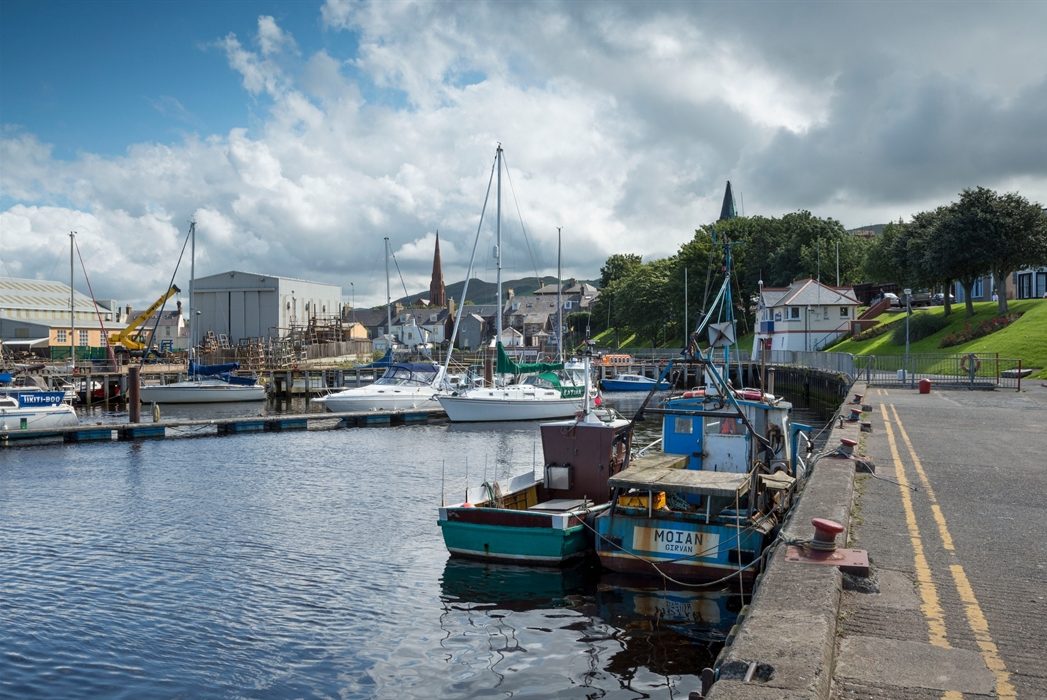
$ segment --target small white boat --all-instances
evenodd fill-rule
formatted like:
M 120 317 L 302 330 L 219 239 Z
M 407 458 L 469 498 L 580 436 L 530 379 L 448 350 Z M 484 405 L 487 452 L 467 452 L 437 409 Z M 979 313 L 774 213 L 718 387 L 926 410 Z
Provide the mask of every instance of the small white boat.
M 571 417 L 582 410 L 585 401 L 582 387 L 569 387 L 554 386 L 539 375 L 532 375 L 521 383 L 497 387 L 473 388 L 460 395 L 443 395 L 436 397 L 452 422 L 521 421 L 546 420 Z
M 331 412 L 377 411 L 388 411 L 439 407 L 432 399 L 436 396 L 448 393 L 449 389 L 444 380 L 445 374 L 443 368 L 435 362 L 405 362 L 391 364 L 380 378 L 370 385 L 350 388 L 316 399 Z
M 601 382 L 601 386 L 603 390 L 616 392 L 625 391 L 650 391 L 655 385 L 660 392 L 671 388 L 669 383 L 664 381 L 660 382 L 656 379 L 636 374 L 623 373 L 611 378 L 604 378 Z
M 140 390 L 140 400 L 144 403 L 170 404 L 175 403 L 221 403 L 230 402 L 261 401 L 266 399 L 266 389 L 253 378 L 237 377 L 231 373 L 239 367 L 238 363 L 228 363 L 221 365 L 199 365 L 191 361 L 189 367 L 191 377 L 189 380 L 160 385 L 143 385 Z
M 233 384 L 220 379 L 196 379 L 162 385 L 146 385 L 141 387 L 140 398 L 142 403 L 170 404 L 175 403 L 213 403 L 261 401 L 266 399 L 266 391 L 264 386 L 258 384 L 244 385 Z
M 79 425 L 79 420 L 73 407 L 64 401 L 65 396 L 63 391 L 48 392 L 44 391 L 20 391 L 0 392 L 0 431 L 40 430 Z

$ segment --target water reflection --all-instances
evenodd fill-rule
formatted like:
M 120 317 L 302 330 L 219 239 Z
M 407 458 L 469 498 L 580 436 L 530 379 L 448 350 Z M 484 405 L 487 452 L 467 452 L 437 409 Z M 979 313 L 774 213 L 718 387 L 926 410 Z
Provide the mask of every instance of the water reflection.
M 516 657 L 533 651 L 545 656 L 542 666 L 550 688 L 566 686 L 558 673 L 568 676 L 570 686 L 590 688 L 585 697 L 600 697 L 628 691 L 627 696 L 652 694 L 684 697 L 701 687 L 701 670 L 711 667 L 744 601 L 731 591 L 670 590 L 653 585 L 651 581 L 602 573 L 594 561 L 561 570 L 494 565 L 449 558 L 441 578 L 442 627 L 446 635 L 442 643 L 448 664 L 458 670 L 457 676 L 483 688 L 493 684 L 506 692 L 538 682 L 529 664 Z M 558 646 L 571 648 L 574 659 L 569 667 L 558 668 Z M 474 643 L 478 636 L 489 642 L 482 650 Z

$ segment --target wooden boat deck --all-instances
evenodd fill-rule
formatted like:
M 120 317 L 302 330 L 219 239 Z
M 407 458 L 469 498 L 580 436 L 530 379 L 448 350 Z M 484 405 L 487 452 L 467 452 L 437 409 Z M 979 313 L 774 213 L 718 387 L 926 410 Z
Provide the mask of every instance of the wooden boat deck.
M 716 497 L 731 498 L 740 497 L 749 491 L 750 479 L 749 474 L 739 473 L 683 469 L 688 459 L 686 455 L 655 455 L 634 460 L 629 468 L 610 478 L 609 486 L 619 488 L 634 488 L 646 491 L 668 491 Z

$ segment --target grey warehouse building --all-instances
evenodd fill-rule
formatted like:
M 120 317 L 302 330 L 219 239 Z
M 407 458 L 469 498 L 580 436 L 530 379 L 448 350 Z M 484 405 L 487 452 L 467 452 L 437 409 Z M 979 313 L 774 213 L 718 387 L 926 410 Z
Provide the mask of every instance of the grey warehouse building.
M 191 314 L 197 322 L 196 342 L 201 342 L 209 330 L 217 336 L 224 335 L 234 345 L 245 339 L 286 337 L 292 326 L 306 326 L 311 318 L 330 319 L 339 315 L 342 302 L 341 287 L 297 279 L 235 271 L 230 271 L 196 279 L 193 283 Z

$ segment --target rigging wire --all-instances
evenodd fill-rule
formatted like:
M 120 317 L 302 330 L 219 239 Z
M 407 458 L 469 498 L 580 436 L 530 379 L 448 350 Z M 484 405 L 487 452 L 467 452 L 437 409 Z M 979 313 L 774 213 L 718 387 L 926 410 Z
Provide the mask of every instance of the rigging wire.
M 525 226 L 517 197 L 515 192 L 506 157 L 503 151 L 503 161 L 505 164 L 506 177 L 508 181 L 513 200 L 520 223 L 525 245 L 535 273 L 535 277 L 541 280 L 538 274 L 538 268 L 536 256 Z

